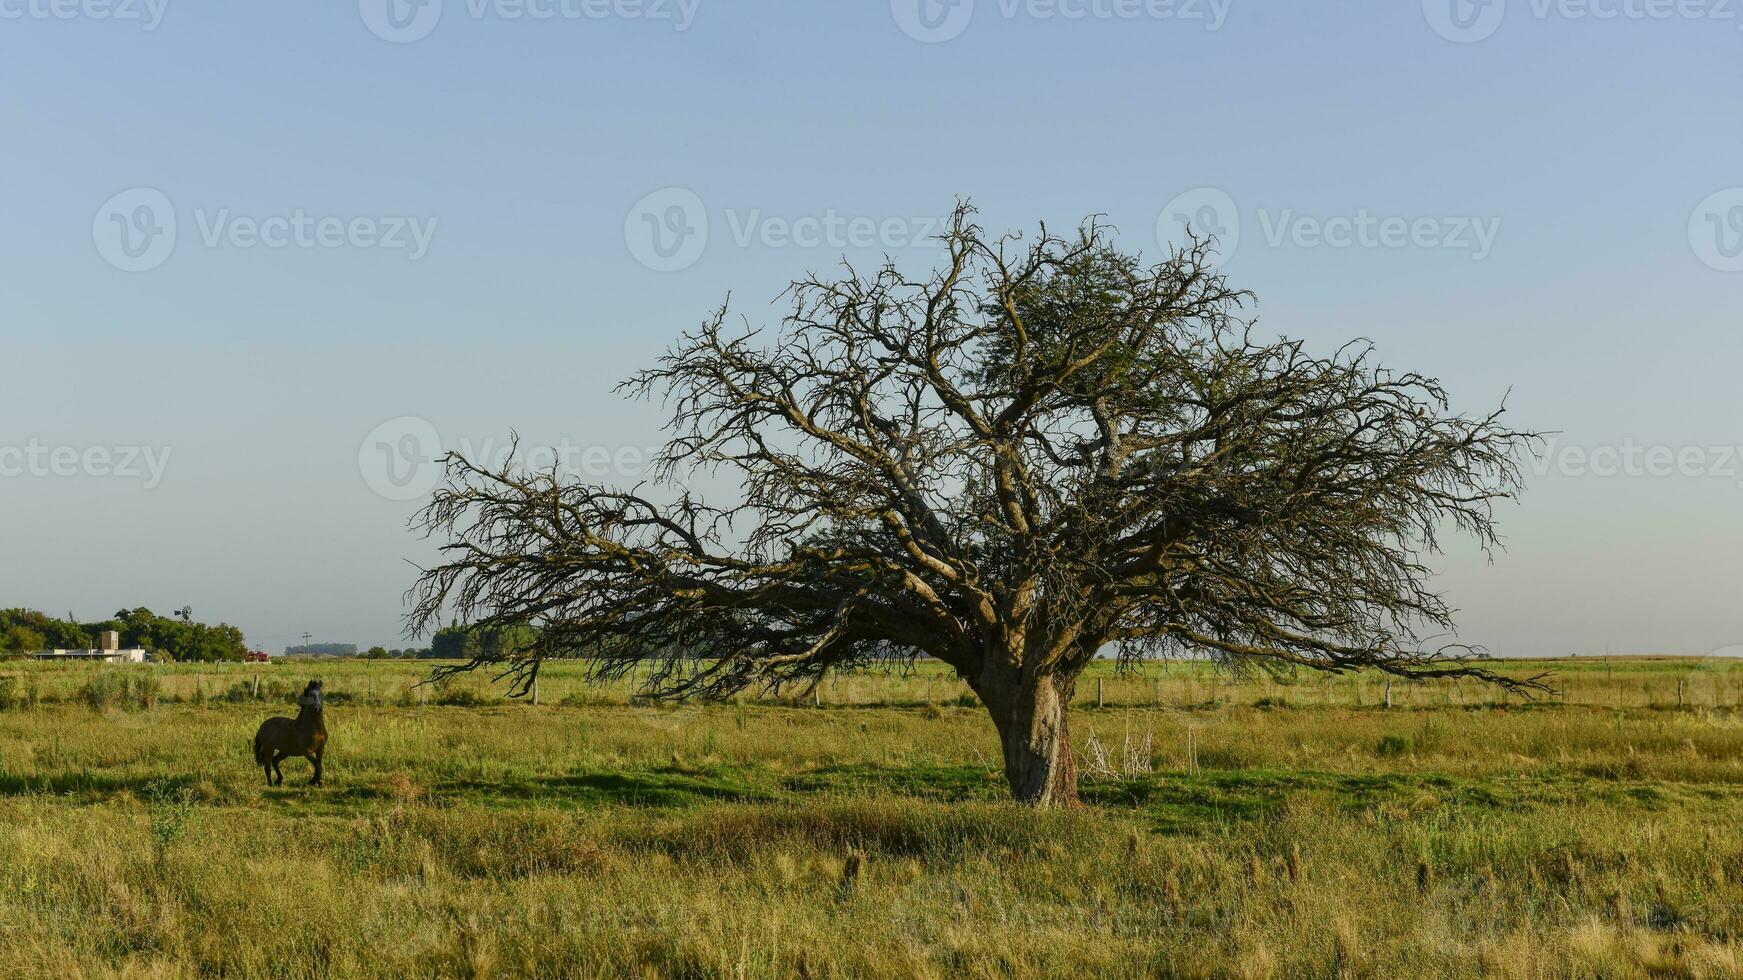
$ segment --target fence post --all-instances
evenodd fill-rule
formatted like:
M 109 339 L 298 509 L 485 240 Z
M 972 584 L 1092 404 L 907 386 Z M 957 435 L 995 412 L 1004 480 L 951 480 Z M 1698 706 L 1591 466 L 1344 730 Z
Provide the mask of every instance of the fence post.
M 258 673 L 255 673 L 253 679 L 252 696 L 254 700 L 259 700 L 260 682 L 260 677 Z
M 1684 706 L 1684 680 L 1679 678 L 1677 682 L 1677 706 L 1680 711 Z
M 535 675 L 532 685 L 531 695 L 532 699 L 532 705 L 536 707 L 539 705 L 539 681 Z
M 1384 694 L 1385 706 L 1389 710 L 1392 706 L 1392 682 L 1389 678 L 1385 684 L 1385 690 Z

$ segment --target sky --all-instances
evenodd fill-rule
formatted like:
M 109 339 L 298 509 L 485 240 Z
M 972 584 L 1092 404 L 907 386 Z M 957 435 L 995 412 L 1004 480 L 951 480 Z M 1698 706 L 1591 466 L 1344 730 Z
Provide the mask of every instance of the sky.
M 1260 327 L 1326 351 L 1365 336 L 1387 364 L 1440 377 L 1467 413 L 1505 405 L 1515 426 L 1555 433 L 1501 524 L 1508 548 L 1490 558 L 1456 539 L 1435 563 L 1465 640 L 1502 655 L 1709 653 L 1743 643 L 1743 3 L 1729 0 L 1403 0 L 1309 4 L 1271 0 L 871 0 L 859 3 L 672 0 L 376 0 L 331 4 L 232 4 L 186 0 L 0 0 L 0 603 L 95 619 L 138 604 L 239 625 L 260 649 L 314 640 L 402 647 L 403 594 L 434 550 L 405 526 L 436 475 L 425 460 L 450 448 L 490 455 L 518 431 L 525 446 L 561 449 L 581 477 L 632 482 L 660 435 L 660 406 L 621 400 L 611 388 L 726 299 L 752 321 L 773 322 L 787 281 L 846 260 L 931 268 L 937 223 L 959 196 L 972 199 L 988 229 L 1062 228 L 1104 214 L 1128 249 L 1158 256 L 1186 219 L 1222 232 L 1226 273 L 1257 296 Z

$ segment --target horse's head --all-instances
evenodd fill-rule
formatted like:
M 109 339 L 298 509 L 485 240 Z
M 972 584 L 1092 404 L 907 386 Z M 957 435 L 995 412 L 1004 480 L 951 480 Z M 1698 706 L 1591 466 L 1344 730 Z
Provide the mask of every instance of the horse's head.
M 318 680 L 311 680 L 299 697 L 298 704 L 303 707 L 319 712 L 323 707 L 322 681 Z

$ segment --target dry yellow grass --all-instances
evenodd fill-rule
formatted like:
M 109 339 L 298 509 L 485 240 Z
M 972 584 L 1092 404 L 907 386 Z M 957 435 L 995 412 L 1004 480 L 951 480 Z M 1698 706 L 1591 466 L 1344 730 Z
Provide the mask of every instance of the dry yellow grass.
M 321 664 L 329 690 L 356 695 L 330 707 L 329 786 L 306 790 L 307 767 L 288 770 L 284 789 L 264 788 L 244 743 L 270 705 L 213 698 L 253 679 L 254 668 L 173 668 L 148 709 L 86 704 L 90 670 L 0 664 L 14 691 L 0 727 L 0 976 L 1051 976 L 1737 976 L 1743 953 L 1743 842 L 1732 833 L 1743 796 L 1743 729 L 1728 663 L 1582 662 L 1566 668 L 1567 703 L 1501 706 L 1472 690 L 1395 689 L 1395 709 L 1381 709 L 1377 678 L 1293 685 L 1217 680 L 1197 666 L 1173 665 L 1156 704 L 1155 678 L 1103 678 L 1105 709 L 1094 709 L 1094 681 L 1081 687 L 1079 739 L 1093 729 L 1112 757 L 1147 736 L 1149 770 L 1087 779 L 1085 812 L 1033 813 L 1005 803 L 991 727 L 943 677 L 845 679 L 820 709 L 766 704 L 665 707 L 628 705 L 619 690 L 585 694 L 571 671 L 546 680 L 543 705 L 418 706 L 409 665 Z M 262 672 L 293 685 L 307 669 L 276 664 Z

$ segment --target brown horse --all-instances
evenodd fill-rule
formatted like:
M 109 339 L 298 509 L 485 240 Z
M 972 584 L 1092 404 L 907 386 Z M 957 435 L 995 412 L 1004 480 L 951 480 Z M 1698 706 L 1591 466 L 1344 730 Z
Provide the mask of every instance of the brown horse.
M 300 755 L 312 761 L 314 769 L 309 785 L 321 784 L 323 750 L 327 735 L 323 719 L 322 681 L 312 679 L 299 697 L 299 712 L 296 718 L 272 717 L 262 723 L 253 741 L 255 759 L 264 769 L 268 785 L 283 785 L 283 775 L 279 765 L 282 760 Z

